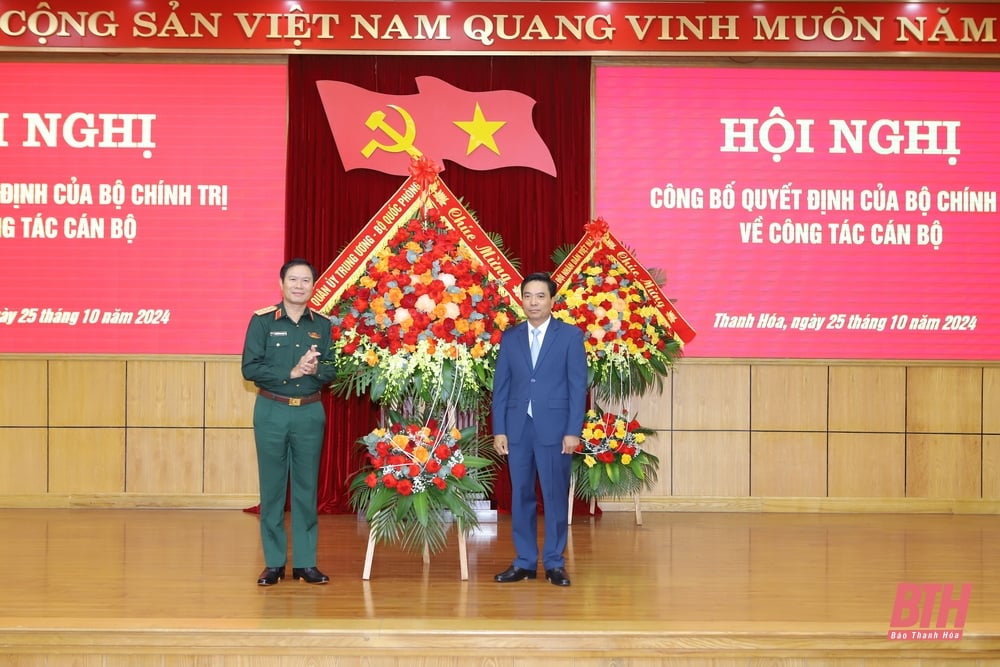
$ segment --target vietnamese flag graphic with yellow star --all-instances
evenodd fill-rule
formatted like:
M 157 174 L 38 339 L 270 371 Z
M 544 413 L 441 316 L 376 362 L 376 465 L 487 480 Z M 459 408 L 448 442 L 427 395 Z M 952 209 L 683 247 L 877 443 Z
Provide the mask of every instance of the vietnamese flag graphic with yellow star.
M 511 166 L 524 166 L 555 176 L 556 170 L 550 152 L 534 127 L 532 116 L 535 100 L 525 94 L 508 90 L 477 92 L 463 90 L 434 77 L 422 76 L 415 79 L 419 93 L 414 95 L 386 95 L 339 81 L 318 81 L 317 86 L 345 170 L 365 168 L 396 175 L 407 175 L 412 158 L 424 156 L 440 164 L 444 159 L 475 170 L 488 170 Z

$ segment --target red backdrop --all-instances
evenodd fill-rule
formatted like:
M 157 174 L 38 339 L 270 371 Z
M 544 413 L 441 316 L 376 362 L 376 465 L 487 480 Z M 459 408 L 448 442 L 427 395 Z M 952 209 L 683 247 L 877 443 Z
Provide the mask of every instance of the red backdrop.
M 292 56 L 289 61 L 289 124 L 285 256 L 310 258 L 321 272 L 398 187 L 403 178 L 362 169 L 345 172 L 315 85 L 318 80 L 344 81 L 380 93 L 396 95 L 416 94 L 415 76 L 432 75 L 466 91 L 516 90 L 536 99 L 535 126 L 552 153 L 558 174 L 556 178 L 529 168 L 513 167 L 490 171 L 472 171 L 447 162 L 442 177 L 449 188 L 464 200 L 486 230 L 501 234 L 513 257 L 519 259 L 522 273 L 556 268 L 550 255 L 558 246 L 578 242 L 590 212 L 590 61 L 589 57 L 489 57 L 475 58 L 392 56 Z M 362 463 L 356 440 L 375 425 L 379 410 L 365 398 L 326 397 L 329 424 L 320 478 L 320 512 L 332 513 L 349 512 L 347 481 Z M 509 507 L 509 481 L 502 470 L 494 492 L 495 505 L 502 511 Z

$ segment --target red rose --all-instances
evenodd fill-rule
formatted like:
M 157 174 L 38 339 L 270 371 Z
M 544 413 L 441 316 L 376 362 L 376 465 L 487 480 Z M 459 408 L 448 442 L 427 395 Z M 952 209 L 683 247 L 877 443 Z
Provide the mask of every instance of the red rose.
M 426 462 L 425 466 L 425 470 L 429 473 L 433 474 L 438 472 L 441 468 L 441 463 L 437 459 L 431 458 Z
M 464 477 L 466 473 L 466 466 L 462 463 L 456 463 L 452 468 L 451 472 L 456 478 L 460 479 Z
M 387 474 L 382 477 L 382 483 L 385 487 L 389 488 L 393 488 L 397 486 L 397 481 L 395 477 L 391 474 Z
M 373 471 L 366 476 L 365 483 L 370 488 L 374 488 L 378 482 L 378 477 Z
M 614 454 L 610 451 L 605 451 L 596 455 L 596 459 L 601 462 L 606 463 L 614 463 Z
M 412 491 L 412 483 L 407 479 L 403 479 L 398 482 L 396 489 L 400 495 L 406 496 L 411 495 Z
M 439 477 L 434 477 L 432 482 L 437 488 L 441 490 L 445 490 L 447 486 L 445 480 Z
M 408 472 L 409 476 L 414 478 L 419 476 L 421 473 L 421 467 L 416 464 L 411 464 L 408 468 Z
M 451 449 L 444 445 L 438 445 L 434 450 L 434 455 L 439 459 L 443 461 L 448 459 L 451 454 Z

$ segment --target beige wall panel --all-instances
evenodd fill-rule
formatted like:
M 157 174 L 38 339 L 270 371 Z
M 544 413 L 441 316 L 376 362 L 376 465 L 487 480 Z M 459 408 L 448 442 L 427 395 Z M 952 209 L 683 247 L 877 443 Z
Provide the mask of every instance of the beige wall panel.
M 907 431 L 923 433 L 980 433 L 982 421 L 982 384 L 983 372 L 981 368 L 963 367 L 912 367 L 907 369 Z
M 599 402 L 592 396 L 593 404 L 606 411 L 621 413 L 626 410 L 641 422 L 641 426 L 658 430 L 669 430 L 671 425 L 670 382 L 669 378 L 665 381 L 661 392 L 656 392 L 643 396 L 634 396 L 622 401 Z M 250 418 L 248 425 L 252 427 L 252 402 Z
M 50 396 L 50 422 L 52 426 L 125 426 L 125 362 L 120 360 L 69 360 L 57 359 L 49 362 Z
M 709 496 L 746 497 L 750 495 L 750 435 L 747 431 L 733 432 L 675 431 L 673 435 L 673 488 L 675 496 Z
M 47 492 L 48 469 L 47 444 L 47 430 L 43 428 L 0 428 L 0 495 L 35 494 L 43 494 Z
M 205 433 L 205 454 L 204 461 L 205 469 L 204 490 L 205 494 L 257 494 L 259 490 L 255 445 L 252 427 L 247 429 L 207 429 Z
M 982 495 L 984 499 L 1000 500 L 1000 435 L 983 435 L 983 471 L 982 480 L 983 490 Z
M 889 432 L 902 433 L 905 429 L 906 405 L 906 369 L 901 367 L 855 366 L 832 366 L 829 370 L 829 427 L 831 431 L 870 432 Z
M 751 434 L 751 464 L 751 495 L 755 497 L 766 496 L 825 497 L 827 493 L 827 435 L 823 433 L 755 433 Z
M 241 372 L 241 360 L 236 358 L 230 361 L 210 361 L 205 363 L 205 425 L 210 428 L 215 427 L 226 427 L 235 428 L 252 427 L 252 418 L 256 389 L 253 383 L 243 380 Z
M 984 433 L 1000 434 L 1000 368 L 985 368 L 983 372 L 983 429 Z
M 826 366 L 754 366 L 751 370 L 751 426 L 752 430 L 769 431 L 781 430 L 792 431 L 825 431 L 827 427 L 827 404 L 828 370 Z
M 688 430 L 748 430 L 750 426 L 750 365 L 686 365 L 682 364 L 674 374 L 674 428 Z
M 149 494 L 195 494 L 203 492 L 204 442 L 204 431 L 200 429 L 182 429 L 128 428 L 127 437 L 126 492 Z
M 48 419 L 47 404 L 48 406 L 47 362 L 42 360 L 0 359 L 0 426 L 47 426 Z
M 651 393 L 645 396 L 639 396 L 632 399 L 630 403 L 630 408 L 643 426 L 659 430 L 670 430 L 672 422 L 671 395 L 671 379 L 665 379 L 662 391 Z
M 981 497 L 981 437 L 977 435 L 923 434 L 909 434 L 907 438 L 907 496 L 952 499 L 972 499 Z
M 905 454 L 905 436 L 901 434 L 854 433 L 850 434 L 830 433 L 829 438 L 829 497 L 904 497 L 906 461 Z
M 671 496 L 672 463 L 671 458 L 671 433 L 667 431 L 661 431 L 647 437 L 643 447 L 659 458 L 659 465 L 657 471 L 657 479 L 648 491 L 643 491 L 641 495 L 646 496 Z
M 125 489 L 125 430 L 121 428 L 54 428 L 49 430 L 49 492 L 55 494 L 84 493 L 104 494 L 123 493 Z
M 127 421 L 129 427 L 142 426 L 200 427 L 204 425 L 204 362 L 170 360 L 158 361 L 128 361 L 127 402 Z

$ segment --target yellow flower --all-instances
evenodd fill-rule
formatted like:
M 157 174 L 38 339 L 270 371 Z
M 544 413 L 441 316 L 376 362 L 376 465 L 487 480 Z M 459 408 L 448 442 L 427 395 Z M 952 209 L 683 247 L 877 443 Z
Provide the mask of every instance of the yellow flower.
M 640 444 L 644 442 L 647 436 L 643 433 L 635 433 L 634 436 L 636 444 Z
M 374 349 L 368 349 L 365 353 L 364 360 L 366 364 L 370 367 L 375 367 L 379 361 L 379 357 L 377 353 Z
M 628 465 L 632 460 L 632 456 L 628 454 L 624 454 L 621 458 L 621 463 L 624 465 Z
M 404 450 L 409 442 L 409 437 L 405 434 L 400 433 L 393 435 L 392 439 L 392 443 L 395 447 L 399 449 Z
M 596 460 L 591 456 L 587 454 L 584 458 L 584 462 L 588 467 L 592 467 L 596 464 Z

